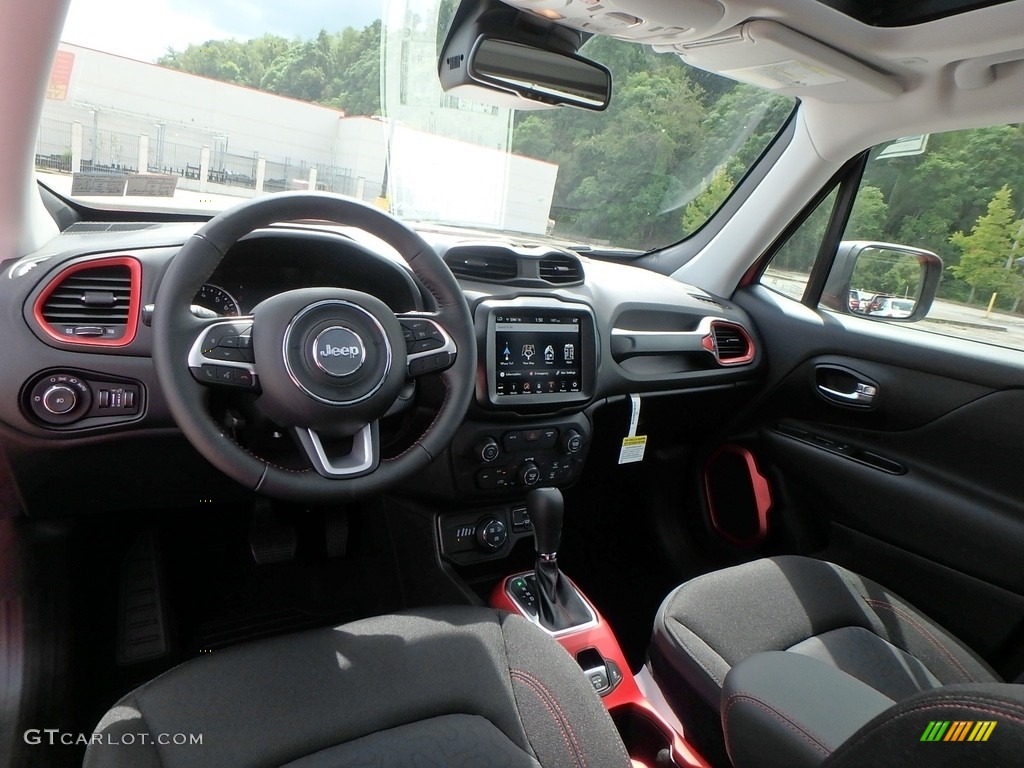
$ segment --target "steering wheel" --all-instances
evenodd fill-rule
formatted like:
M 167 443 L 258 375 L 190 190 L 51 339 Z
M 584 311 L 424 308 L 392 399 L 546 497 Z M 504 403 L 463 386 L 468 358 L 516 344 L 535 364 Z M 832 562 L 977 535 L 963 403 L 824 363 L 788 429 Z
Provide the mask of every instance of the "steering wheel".
M 427 242 L 395 218 L 369 205 L 327 193 L 280 193 L 248 201 L 215 216 L 186 242 L 172 261 L 158 288 L 153 317 L 153 360 L 168 408 L 184 435 L 206 459 L 236 481 L 264 495 L 301 502 L 337 502 L 382 490 L 426 467 L 452 439 L 467 410 L 474 387 L 476 347 L 469 307 L 461 290 L 447 266 Z M 248 233 L 271 224 L 300 220 L 328 221 L 361 229 L 392 245 L 435 299 L 436 311 L 395 314 L 382 301 L 366 293 L 338 288 L 312 288 L 286 291 L 261 302 L 248 317 L 198 318 L 190 311 L 191 300 L 233 244 Z M 276 424 L 291 431 L 311 465 L 301 470 L 284 468 L 254 455 L 222 430 L 206 410 L 207 395 L 213 386 L 258 391 L 255 407 Z M 381 458 L 378 422 L 398 400 L 408 381 L 424 374 L 437 374 L 445 389 L 443 401 L 431 423 L 412 445 L 396 457 Z

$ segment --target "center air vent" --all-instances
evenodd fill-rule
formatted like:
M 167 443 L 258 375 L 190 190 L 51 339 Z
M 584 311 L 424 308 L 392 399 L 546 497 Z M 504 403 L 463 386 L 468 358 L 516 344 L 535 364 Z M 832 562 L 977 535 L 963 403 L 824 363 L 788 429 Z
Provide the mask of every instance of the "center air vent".
M 539 275 L 542 280 L 551 284 L 576 284 L 583 281 L 583 273 L 582 266 L 579 260 L 567 254 L 551 254 L 539 260 Z
M 36 301 L 34 309 L 35 318 L 45 332 L 51 337 L 66 343 L 107 345 L 119 346 L 129 343 L 135 335 L 138 312 L 138 299 L 141 269 L 137 261 L 126 257 L 115 257 L 81 262 L 66 268 L 48 283 Z
M 514 253 L 498 248 L 477 247 L 470 249 L 451 249 L 445 256 L 445 261 L 455 276 L 485 282 L 503 282 L 515 279 L 518 275 L 518 259 Z
M 714 341 L 716 358 L 721 365 L 737 365 L 750 362 L 754 356 L 754 345 L 748 334 L 741 326 L 715 320 L 712 324 L 712 334 Z

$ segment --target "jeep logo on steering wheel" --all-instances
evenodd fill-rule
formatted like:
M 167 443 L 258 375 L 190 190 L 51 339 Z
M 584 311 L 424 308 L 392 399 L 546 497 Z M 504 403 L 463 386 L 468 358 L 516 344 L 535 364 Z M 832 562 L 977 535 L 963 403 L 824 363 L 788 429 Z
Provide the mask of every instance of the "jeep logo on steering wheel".
M 355 357 L 362 354 L 363 350 L 358 346 L 335 347 L 328 343 L 324 348 L 320 349 L 319 354 L 322 357 Z
M 336 377 L 348 376 L 356 372 L 365 361 L 366 351 L 363 341 L 353 330 L 342 326 L 331 326 L 320 332 L 313 341 L 312 356 L 316 366 L 329 375 Z

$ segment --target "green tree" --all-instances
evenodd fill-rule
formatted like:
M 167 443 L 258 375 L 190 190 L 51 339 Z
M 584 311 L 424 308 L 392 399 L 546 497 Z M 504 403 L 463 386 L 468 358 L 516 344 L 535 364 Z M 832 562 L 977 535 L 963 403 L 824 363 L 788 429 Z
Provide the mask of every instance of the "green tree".
M 1008 184 L 997 191 L 988 204 L 986 213 L 980 216 L 968 236 L 959 230 L 950 237 L 950 242 L 961 251 L 960 262 L 952 267 L 952 272 L 970 286 L 969 302 L 973 301 L 977 290 L 995 291 L 1005 288 L 1012 290 L 1017 287 L 1013 267 L 1013 247 L 1022 222 L 1016 220 L 1011 200 L 1012 192 Z
M 733 190 L 734 183 L 723 165 L 708 181 L 702 192 L 689 203 L 684 210 L 682 221 L 682 231 L 684 236 L 691 234 L 701 227 L 705 222 L 721 205 Z
M 859 190 L 851 212 L 844 235 L 844 240 L 885 240 L 884 228 L 888 215 L 888 206 L 885 200 L 881 189 L 871 185 L 864 185 Z
M 884 293 L 904 297 L 914 297 L 919 290 L 921 279 L 921 267 L 915 258 L 905 253 L 893 252 L 885 249 L 865 248 L 858 256 L 852 279 L 852 287 L 870 293 Z
M 323 29 L 314 40 L 289 40 L 268 34 L 245 42 L 233 40 L 209 41 L 200 45 L 191 45 L 182 51 L 171 50 L 157 61 L 160 65 L 215 79 L 270 91 L 291 97 L 323 104 L 343 110 L 350 115 L 375 115 L 380 113 L 380 48 L 381 22 L 377 20 L 362 30 L 347 28 L 332 35 Z
M 308 101 L 316 102 L 323 99 L 331 68 L 331 39 L 323 29 L 314 41 L 298 42 L 290 47 L 287 52 L 276 59 L 265 74 L 260 84 L 261 89 Z

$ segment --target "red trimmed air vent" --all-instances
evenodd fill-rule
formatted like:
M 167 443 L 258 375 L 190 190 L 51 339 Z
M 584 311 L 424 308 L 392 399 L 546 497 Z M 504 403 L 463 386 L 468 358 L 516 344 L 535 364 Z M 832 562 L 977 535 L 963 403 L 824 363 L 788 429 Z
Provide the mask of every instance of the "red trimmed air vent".
M 751 362 L 755 355 L 755 349 L 753 341 L 745 329 L 741 325 L 716 320 L 711 323 L 711 336 L 713 340 L 713 353 L 721 366 L 729 366 L 745 364 Z
M 70 265 L 51 278 L 36 300 L 33 309 L 35 319 L 45 333 L 53 339 L 70 344 L 105 346 L 123 346 L 129 344 L 135 337 L 139 313 L 141 277 L 141 265 L 134 258 L 120 256 L 92 259 Z

